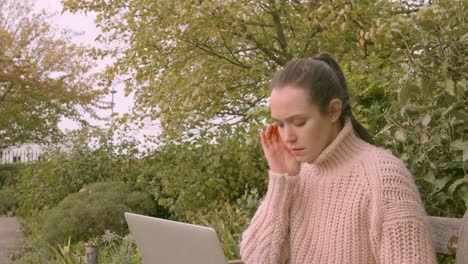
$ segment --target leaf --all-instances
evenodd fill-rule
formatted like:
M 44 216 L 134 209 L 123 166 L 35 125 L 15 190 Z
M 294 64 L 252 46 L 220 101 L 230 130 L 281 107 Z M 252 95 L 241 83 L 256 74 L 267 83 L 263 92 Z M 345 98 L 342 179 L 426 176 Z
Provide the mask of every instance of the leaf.
M 425 175 L 424 176 L 424 180 L 432 184 L 433 185 L 435 181 L 435 176 L 433 172 L 431 171 L 430 171 Z
M 434 194 L 438 192 L 444 188 L 447 184 L 450 179 L 450 177 L 449 177 L 445 176 L 447 177 L 438 178 L 437 177 L 433 183 L 433 189 L 432 194 Z
M 455 95 L 454 82 L 451 78 L 447 78 L 445 82 L 446 82 L 445 91 L 449 94 L 453 96 Z
M 461 44 L 468 45 L 468 33 L 465 33 L 464 35 L 460 37 L 459 41 Z
M 95 116 L 96 110 L 108 107 L 108 105 L 99 104 L 99 100 L 105 89 L 94 88 L 95 76 L 88 73 L 93 64 L 87 53 L 88 49 L 70 42 L 74 32 L 60 31 L 49 24 L 50 15 L 44 11 L 33 15 L 31 5 L 32 1 L 1 0 L 0 8 L 0 73 L 0 150 L 4 145 L 20 144 L 25 142 L 46 143 L 59 139 L 63 133 L 57 126 L 63 117 L 86 124 L 85 116 Z M 11 87 L 11 91 L 6 93 L 6 87 Z
M 395 133 L 395 137 L 398 141 L 403 142 L 407 141 L 406 140 L 406 137 L 404 132 L 401 130 L 397 130 Z
M 448 63 L 448 59 L 445 59 L 442 63 L 440 67 L 441 72 L 441 76 L 445 78 L 446 80 L 447 78 Z
M 401 105 L 405 105 L 410 99 L 418 95 L 419 93 L 419 87 L 415 85 L 411 84 L 407 84 L 402 86 L 399 91 L 399 102 Z
M 213 179 L 208 179 L 210 180 L 206 181 L 206 185 L 211 188 L 214 188 L 216 185 L 216 181 Z
M 450 144 L 450 148 L 456 151 L 462 151 L 462 155 L 461 162 L 466 162 L 468 159 L 468 142 L 465 141 L 461 139 L 459 139 L 454 141 Z M 458 161 L 458 158 L 457 159 Z
M 431 116 L 430 114 L 426 114 L 423 119 L 421 124 L 425 127 L 427 127 L 430 122 L 432 117 Z
M 450 185 L 448 189 L 448 193 L 451 195 L 453 195 L 454 191 L 462 184 L 464 184 L 462 183 L 468 184 L 468 182 L 467 178 L 463 177 L 464 178 L 461 178 L 457 180 Z
M 408 101 L 409 97 L 409 87 L 407 86 L 403 86 L 399 91 L 398 97 L 400 104 L 404 104 Z
M 421 83 L 423 95 L 425 97 L 430 97 L 434 91 L 435 87 L 435 83 L 432 79 L 428 78 L 423 78 L 422 81 L 422 85 Z

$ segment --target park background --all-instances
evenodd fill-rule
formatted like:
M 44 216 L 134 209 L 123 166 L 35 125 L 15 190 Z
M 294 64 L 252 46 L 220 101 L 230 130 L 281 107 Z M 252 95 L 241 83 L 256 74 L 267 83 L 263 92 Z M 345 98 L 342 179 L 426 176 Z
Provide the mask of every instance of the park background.
M 123 219 L 123 212 L 128 211 L 214 227 L 220 236 L 228 259 L 239 259 L 239 239 L 266 191 L 267 167 L 258 138 L 258 131 L 269 121 L 268 84 L 272 74 L 292 59 L 309 57 L 319 52 L 328 52 L 338 60 L 345 74 L 352 96 L 355 115 L 374 136 L 376 145 L 387 149 L 403 160 L 414 176 L 427 213 L 434 216 L 462 217 L 468 205 L 468 184 L 466 168 L 468 152 L 465 136 L 467 115 L 468 37 L 466 22 L 467 1 L 313 0 L 198 1 L 125 0 L 62 0 L 63 12 L 93 14 L 99 32 L 94 46 L 73 43 L 74 32 L 51 26 L 49 12 L 34 10 L 32 1 L 0 0 L 0 150 L 30 142 L 47 146 L 39 159 L 29 163 L 0 165 L 0 213 L 17 215 L 26 238 L 11 258 L 20 263 L 80 263 L 84 254 L 84 243 L 100 245 L 100 262 L 105 263 L 140 263 L 140 258 Z M 116 89 L 134 99 L 130 111 L 123 113 L 114 112 L 115 101 L 108 100 Z M 65 119 L 79 124 L 72 130 L 63 130 L 58 126 Z M 138 137 L 131 133 L 142 128 L 154 128 L 154 132 Z M 440 263 L 453 263 L 453 257 L 439 256 Z M 96 65 L 105 60 L 108 64 L 96 71 Z

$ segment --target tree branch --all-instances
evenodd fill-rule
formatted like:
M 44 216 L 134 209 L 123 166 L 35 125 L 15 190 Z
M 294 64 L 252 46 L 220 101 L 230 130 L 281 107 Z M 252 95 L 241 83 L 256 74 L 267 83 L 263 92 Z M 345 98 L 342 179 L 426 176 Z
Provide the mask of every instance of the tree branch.
M 181 40 L 182 40 L 191 45 L 201 50 L 210 55 L 212 55 L 229 62 L 230 63 L 237 66 L 242 68 L 249 69 L 251 68 L 251 66 L 243 64 L 243 63 L 239 61 L 234 57 L 232 58 L 236 60 L 233 60 L 228 58 L 212 50 L 214 48 L 206 44 L 203 44 L 191 39 L 182 37 Z
M 277 39 L 283 51 L 287 52 L 287 47 L 288 45 L 285 34 L 284 35 L 284 30 L 283 26 L 281 22 L 281 19 L 278 13 L 278 10 L 275 8 L 270 14 L 272 15 L 274 23 L 275 23 L 275 30 L 277 35 Z M 272 0 L 270 0 L 270 4 L 274 5 L 274 1 Z
M 14 85 L 12 82 L 9 87 L 8 87 L 6 91 L 0 98 L 0 103 L 4 102 L 4 101 L 6 97 L 12 90 L 14 86 Z

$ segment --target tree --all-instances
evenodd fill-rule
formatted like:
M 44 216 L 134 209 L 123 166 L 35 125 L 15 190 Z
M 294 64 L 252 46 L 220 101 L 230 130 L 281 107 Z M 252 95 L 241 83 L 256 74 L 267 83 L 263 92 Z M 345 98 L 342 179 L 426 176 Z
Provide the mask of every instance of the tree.
M 64 4 L 65 9 L 71 11 L 94 11 L 98 13 L 97 22 L 104 34 L 99 37 L 104 43 L 120 43 L 116 50 L 96 51 L 96 55 L 115 55 L 116 63 L 106 71 L 106 79 L 121 75 L 131 76 L 125 81 L 127 92 L 135 92 L 135 104 L 133 120 L 160 119 L 166 138 L 179 139 L 190 134 L 194 129 L 206 129 L 228 122 L 241 125 L 263 122 L 268 115 L 266 106 L 268 94 L 268 82 L 274 72 L 291 59 L 310 56 L 318 52 L 328 52 L 334 54 L 346 66 L 352 61 L 357 65 L 365 65 L 357 70 L 361 72 L 373 67 L 364 60 L 369 56 L 389 58 L 390 54 L 382 52 L 389 44 L 374 45 L 375 39 L 386 32 L 377 32 L 374 37 L 369 34 L 373 28 L 378 27 L 378 22 L 399 12 L 399 4 L 388 1 L 319 1 L 258 0 L 254 1 L 168 1 L 162 0 L 105 1 L 67 0 Z
M 394 151 L 408 166 L 416 178 L 426 205 L 426 211 L 432 215 L 462 217 L 468 205 L 468 144 L 465 139 L 467 114 L 467 90 L 468 66 L 466 58 L 468 51 L 468 36 L 466 28 L 468 2 L 464 1 L 434 1 L 429 5 L 421 6 L 417 12 L 392 25 L 392 34 L 402 39 L 404 46 L 400 51 L 404 56 L 396 56 L 391 60 L 402 69 L 393 82 L 396 88 L 393 92 L 397 100 L 392 101 L 386 115 L 387 124 L 378 135 L 379 142 Z
M 83 123 L 87 123 L 82 117 L 84 112 L 93 115 L 102 92 L 93 88 L 93 79 L 88 73 L 92 65 L 91 61 L 86 57 L 85 48 L 71 43 L 71 32 L 59 32 L 46 22 L 48 16 L 45 12 L 33 14 L 31 9 L 32 1 L 23 1 L 1 0 L 0 5 L 0 149 L 10 145 L 20 144 L 27 141 L 42 142 L 50 141 L 60 135 L 58 124 L 63 116 Z
M 205 129 L 216 126 L 239 131 L 235 127 L 260 125 L 268 116 L 266 102 L 268 95 L 268 81 L 276 70 L 291 59 L 306 57 L 318 52 L 327 52 L 336 56 L 347 76 L 350 89 L 358 103 L 355 108 L 356 114 L 376 137 L 377 144 L 389 148 L 406 162 L 420 186 L 427 209 L 436 208 L 431 213 L 454 216 L 464 212 L 468 203 L 466 176 L 466 144 L 463 140 L 466 116 L 466 11 L 466 1 L 394 1 L 361 0 L 311 1 L 277 0 L 236 1 L 194 0 L 167 1 L 161 0 L 110 1 L 67 0 L 64 7 L 71 11 L 97 11 L 99 25 L 104 32 L 100 39 L 107 43 L 121 42 L 117 49 L 96 51 L 96 55 L 114 54 L 117 62 L 105 72 L 110 77 L 127 75 L 126 86 L 128 92 L 134 91 L 136 99 L 134 114 L 135 120 L 160 119 L 167 139 L 183 139 L 189 137 L 193 129 Z

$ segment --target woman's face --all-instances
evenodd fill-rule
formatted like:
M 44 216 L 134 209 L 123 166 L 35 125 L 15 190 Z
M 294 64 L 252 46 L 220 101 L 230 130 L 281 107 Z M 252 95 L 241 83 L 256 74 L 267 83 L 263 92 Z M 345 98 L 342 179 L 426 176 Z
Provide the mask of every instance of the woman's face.
M 339 104 L 339 109 L 336 109 L 336 104 L 332 104 L 330 114 L 322 114 L 319 109 L 319 106 L 311 103 L 309 96 L 304 89 L 290 86 L 272 90 L 270 100 L 271 115 L 273 120 L 277 123 L 280 135 L 283 142 L 299 162 L 311 162 L 336 138 L 341 128 L 338 120 L 339 114 L 334 113 L 338 110 L 341 112 L 341 100 Z

